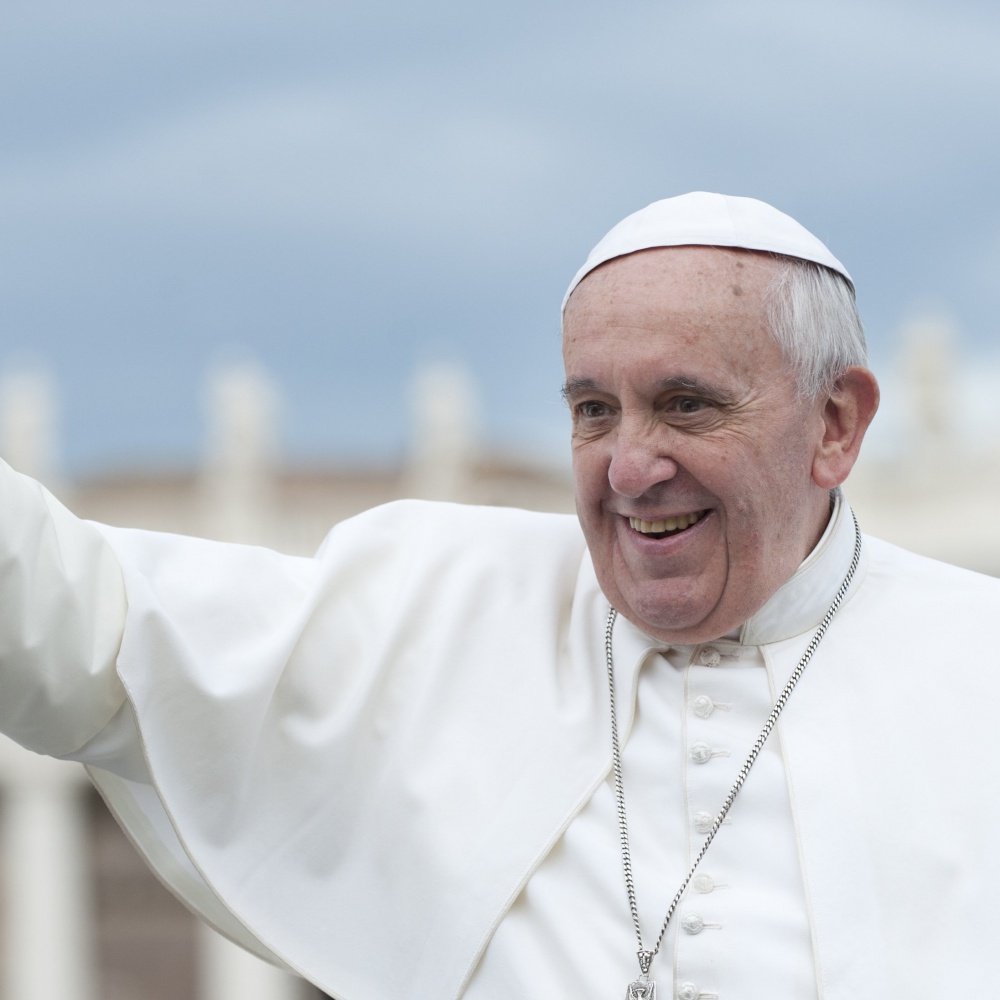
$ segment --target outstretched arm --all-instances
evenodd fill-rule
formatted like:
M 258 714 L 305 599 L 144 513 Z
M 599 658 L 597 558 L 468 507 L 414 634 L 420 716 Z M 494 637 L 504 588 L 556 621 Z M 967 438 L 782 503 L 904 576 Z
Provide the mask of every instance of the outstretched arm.
M 0 463 L 0 730 L 29 749 L 56 756 L 72 754 L 100 731 L 122 705 L 125 694 L 114 670 L 123 631 L 127 604 L 119 563 L 94 525 L 76 518 L 39 484 Z

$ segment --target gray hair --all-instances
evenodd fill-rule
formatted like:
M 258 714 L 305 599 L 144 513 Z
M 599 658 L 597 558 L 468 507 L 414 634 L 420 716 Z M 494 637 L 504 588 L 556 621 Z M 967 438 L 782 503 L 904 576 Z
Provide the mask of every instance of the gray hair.
M 830 391 L 846 369 L 852 366 L 867 366 L 867 350 L 863 326 L 857 310 L 853 287 L 842 275 L 820 264 L 775 254 L 778 270 L 764 296 L 770 330 L 795 375 L 802 398 L 815 399 L 822 393 Z

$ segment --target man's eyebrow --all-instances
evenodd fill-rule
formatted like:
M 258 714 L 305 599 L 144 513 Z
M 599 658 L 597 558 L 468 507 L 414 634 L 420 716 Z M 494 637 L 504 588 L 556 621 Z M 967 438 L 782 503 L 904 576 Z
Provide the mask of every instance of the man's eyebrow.
M 662 390 L 673 390 L 677 389 L 701 393 L 705 393 L 711 391 L 707 385 L 694 378 L 682 376 L 674 376 L 660 379 L 657 386 Z
M 732 395 L 718 386 L 704 382 L 695 378 L 680 376 L 672 376 L 660 380 L 657 384 L 661 391 L 679 391 L 690 392 L 706 398 L 722 402 L 732 401 Z
M 656 384 L 658 389 L 662 392 L 680 391 L 692 393 L 702 397 L 724 403 L 734 401 L 732 394 L 715 385 L 691 377 L 681 376 L 671 376 L 659 380 Z M 561 394 L 564 400 L 582 393 L 602 391 L 597 381 L 592 378 L 573 378 L 566 381 L 561 388 Z
M 588 378 L 574 378 L 566 381 L 562 386 L 560 391 L 563 399 L 567 399 L 571 396 L 583 392 L 598 391 L 598 384 L 594 379 Z

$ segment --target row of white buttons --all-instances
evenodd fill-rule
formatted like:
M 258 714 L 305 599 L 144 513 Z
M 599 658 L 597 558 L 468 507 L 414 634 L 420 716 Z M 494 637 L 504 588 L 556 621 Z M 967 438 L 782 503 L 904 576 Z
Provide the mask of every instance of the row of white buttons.
M 698 718 L 707 719 L 718 709 L 728 711 L 731 706 L 715 702 L 710 696 L 703 694 L 692 699 L 692 710 Z M 706 743 L 699 741 L 690 747 L 689 758 L 695 764 L 706 764 L 713 756 L 729 756 L 728 751 L 713 749 Z M 686 982 L 677 987 L 677 1000 L 715 1000 L 717 993 L 703 993 L 694 983 Z M 693 935 L 700 934 L 706 927 L 719 928 L 719 924 L 706 924 L 701 914 L 689 913 L 681 919 L 681 927 L 687 933 Z M 721 663 L 722 655 L 715 647 L 704 647 L 698 653 L 697 660 L 702 666 L 717 667 Z M 701 873 L 692 878 L 691 886 L 696 892 L 704 894 L 712 892 L 716 887 L 715 881 L 709 874 Z M 707 812 L 697 812 L 693 818 L 696 831 L 705 834 L 711 830 L 715 817 Z

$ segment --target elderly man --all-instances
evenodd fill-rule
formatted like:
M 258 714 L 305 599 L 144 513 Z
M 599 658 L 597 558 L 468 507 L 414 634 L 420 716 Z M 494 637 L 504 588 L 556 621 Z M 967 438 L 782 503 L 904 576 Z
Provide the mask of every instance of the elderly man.
M 823 245 L 787 216 L 753 200 L 696 193 L 654 204 L 616 227 L 591 254 L 564 302 L 564 350 L 579 519 L 413 502 L 388 505 L 335 527 L 315 559 L 79 523 L 29 480 L 3 475 L 3 728 L 30 748 L 83 762 L 150 865 L 194 910 L 246 947 L 299 972 L 342 1000 L 467 997 L 796 998 L 918 997 L 991 991 L 1000 884 L 991 728 L 1000 680 L 979 662 L 991 650 L 1000 583 L 912 556 L 861 535 L 840 492 L 877 405 L 848 274 Z

